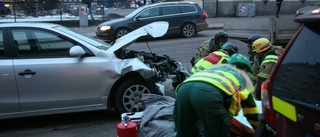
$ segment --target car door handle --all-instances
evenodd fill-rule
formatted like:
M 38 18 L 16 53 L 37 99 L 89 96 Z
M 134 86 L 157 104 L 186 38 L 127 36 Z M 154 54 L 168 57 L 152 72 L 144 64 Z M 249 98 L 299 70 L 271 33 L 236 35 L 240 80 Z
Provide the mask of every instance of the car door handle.
M 22 72 L 19 72 L 18 75 L 25 75 L 29 74 L 34 75 L 36 74 L 36 72 L 29 70 L 31 69 L 27 69 Z

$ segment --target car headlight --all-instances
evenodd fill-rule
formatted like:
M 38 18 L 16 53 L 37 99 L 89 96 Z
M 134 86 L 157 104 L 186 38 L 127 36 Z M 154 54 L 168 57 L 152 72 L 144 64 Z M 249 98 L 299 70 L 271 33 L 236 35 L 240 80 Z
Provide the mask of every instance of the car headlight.
M 310 13 L 315 14 L 316 14 L 320 13 L 320 9 L 315 9 L 317 10 L 314 10 Z
M 101 26 L 100 29 L 100 31 L 106 31 L 111 29 L 111 26 Z

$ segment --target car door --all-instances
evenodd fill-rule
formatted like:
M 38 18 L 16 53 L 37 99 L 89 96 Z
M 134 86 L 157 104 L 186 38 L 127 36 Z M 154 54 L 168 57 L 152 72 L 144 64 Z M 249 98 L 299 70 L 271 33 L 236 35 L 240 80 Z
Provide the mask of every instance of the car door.
M 175 32 L 180 32 L 180 28 L 182 27 L 183 23 L 183 19 L 181 15 L 181 11 L 179 6 L 174 5 L 166 6 L 160 7 L 160 20 L 166 21 L 170 23 L 169 24 L 168 33 L 173 33 L 171 32 L 177 33 Z
M 132 23 L 129 23 L 130 28 L 134 28 L 134 30 L 150 23 L 157 21 L 159 21 L 159 7 L 150 7 L 152 8 L 147 8 L 149 9 L 144 10 L 136 15 L 134 18 L 135 22 L 134 20 Z
M 101 91 L 97 81 L 100 81 L 98 65 L 95 57 L 93 56 L 81 58 L 73 57 L 69 57 L 69 50 L 72 46 L 80 44 L 62 35 L 45 30 L 33 29 L 11 29 L 12 36 L 17 46 L 18 52 L 18 57 L 13 60 L 14 69 L 18 88 L 21 111 L 32 111 L 37 110 L 69 108 L 92 105 L 101 103 Z
M 14 72 L 12 59 L 6 56 L 5 54 L 5 50 L 8 51 L 8 48 L 14 45 L 11 45 L 5 44 L 4 40 L 7 39 L 5 34 L 3 30 L 1 28 L 0 31 L 0 115 L 8 113 L 12 113 L 20 111 L 19 106 L 18 97 L 18 93 L 17 91 L 15 77 Z

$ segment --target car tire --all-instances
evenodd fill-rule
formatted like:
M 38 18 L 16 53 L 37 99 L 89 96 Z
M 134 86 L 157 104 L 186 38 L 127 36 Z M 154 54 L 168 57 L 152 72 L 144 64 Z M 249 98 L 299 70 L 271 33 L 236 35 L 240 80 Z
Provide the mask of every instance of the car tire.
M 156 88 L 155 87 L 150 85 L 146 82 L 141 80 L 132 79 L 130 80 L 125 81 L 121 84 L 116 92 L 115 104 L 118 112 L 120 114 L 127 112 L 139 112 L 144 110 L 142 103 L 142 97 L 143 93 L 154 93 L 156 92 Z
M 115 34 L 115 39 L 117 39 L 129 33 L 131 31 L 129 29 L 125 28 L 121 28 L 117 30 Z
M 185 23 L 181 29 L 181 35 L 186 38 L 189 38 L 194 36 L 195 34 L 196 36 L 196 29 L 195 25 L 194 25 L 191 23 L 187 23 L 186 25 Z

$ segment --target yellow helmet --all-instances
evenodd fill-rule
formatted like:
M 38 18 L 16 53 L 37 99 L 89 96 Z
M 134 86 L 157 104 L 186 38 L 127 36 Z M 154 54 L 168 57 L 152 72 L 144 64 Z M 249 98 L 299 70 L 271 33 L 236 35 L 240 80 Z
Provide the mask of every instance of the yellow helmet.
M 256 40 L 255 40 L 252 45 L 252 50 L 253 52 L 260 53 L 268 49 L 272 46 L 270 41 L 266 38 L 260 38 Z

